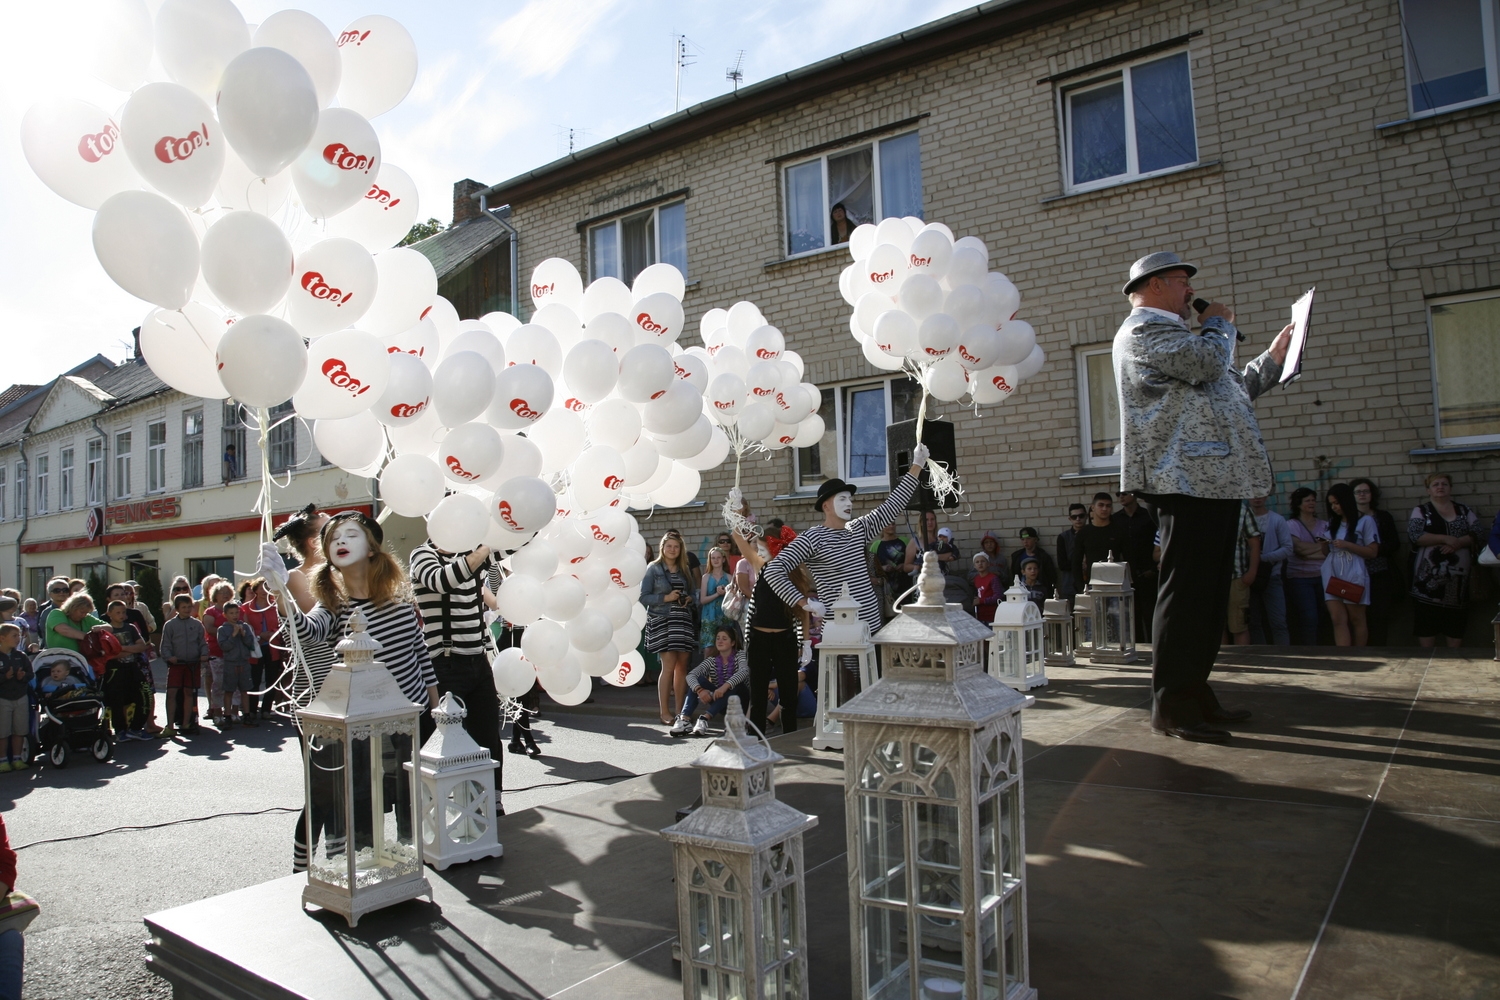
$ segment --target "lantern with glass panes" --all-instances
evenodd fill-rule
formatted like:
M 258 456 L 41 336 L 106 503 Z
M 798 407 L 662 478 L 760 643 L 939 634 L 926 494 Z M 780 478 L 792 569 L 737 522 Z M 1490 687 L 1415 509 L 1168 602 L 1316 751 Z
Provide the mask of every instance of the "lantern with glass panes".
M 1043 663 L 1047 666 L 1071 666 L 1075 664 L 1074 649 L 1074 627 L 1067 600 L 1062 598 L 1054 590 L 1054 596 L 1044 602 L 1043 623 L 1045 655 Z
M 495 763 L 487 749 L 477 744 L 461 724 L 468 713 L 461 699 L 450 691 L 444 694 L 432 714 L 437 727 L 420 750 L 420 769 L 423 860 L 440 871 L 451 865 L 487 857 L 503 856 L 503 847 L 497 840 L 495 801 Z
M 852 996 L 862 1000 L 926 1000 L 933 997 L 1008 1000 L 1035 1000 L 1028 973 L 1020 712 L 1033 701 L 983 671 L 980 654 L 991 630 L 943 598 L 943 577 L 934 553 L 927 553 L 918 585 L 920 599 L 906 606 L 874 637 L 882 659 L 882 679 L 835 711 L 845 728 L 845 784 L 851 900 Z
M 417 738 L 421 707 L 408 699 L 384 664 L 374 658 L 382 646 L 368 631 L 363 614 L 357 609 L 349 620 L 347 636 L 334 647 L 342 659 L 331 668 L 314 701 L 296 713 L 303 736 L 307 834 L 310 849 L 308 879 L 301 901 L 340 913 L 352 928 L 366 912 L 421 896 L 432 897 L 432 889 L 422 870 L 421 816 L 417 806 L 417 785 L 410 776 L 419 763 Z
M 988 673 L 1013 688 L 1023 691 L 1046 684 L 1043 638 L 1043 617 L 1018 577 L 1005 593 L 1005 600 L 997 605 L 992 625 L 992 633 L 989 644 Z
M 1090 653 L 1092 663 L 1125 664 L 1136 662 L 1136 651 L 1134 633 L 1134 593 L 1128 563 L 1115 562 L 1111 552 L 1109 560 L 1093 563 L 1090 570 L 1089 589 L 1093 601 L 1092 622 L 1093 647 Z
M 702 804 L 677 823 L 660 831 L 673 846 L 684 1000 L 807 1000 L 807 960 L 802 837 L 818 820 L 775 799 L 774 765 L 782 759 L 763 737 L 749 735 L 739 698 L 730 696 L 725 713 L 725 735 L 693 763 L 702 771 Z
M 878 677 L 875 650 L 868 627 L 859 616 L 859 607 L 845 582 L 839 598 L 829 607 L 833 617 L 824 623 L 818 650 L 819 659 L 818 698 L 812 746 L 818 749 L 843 749 L 842 725 L 829 715 L 829 711 L 873 684 Z
M 1090 658 L 1093 650 L 1093 595 L 1086 590 L 1074 596 L 1072 613 L 1074 633 L 1074 651 L 1077 658 L 1084 659 Z

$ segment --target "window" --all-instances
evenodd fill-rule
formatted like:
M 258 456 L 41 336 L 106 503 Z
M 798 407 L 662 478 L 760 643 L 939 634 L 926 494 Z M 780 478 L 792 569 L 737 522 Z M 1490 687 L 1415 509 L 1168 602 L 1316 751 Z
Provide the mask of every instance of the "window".
M 184 489 L 203 486 L 203 448 L 204 410 L 200 407 L 183 412 L 182 465 L 182 485 Z
M 15 509 L 16 516 L 22 516 L 26 508 L 26 488 L 23 463 L 15 463 L 14 472 Z M 45 586 L 41 590 L 33 591 L 31 593 L 45 593 Z
M 87 503 L 91 506 L 101 505 L 105 501 L 104 464 L 104 439 L 98 438 L 87 441 L 87 466 L 86 470 L 87 486 Z
M 1500 94 L 1500 69 L 1497 65 L 1497 0 L 1402 0 L 1402 22 L 1412 115 L 1418 115 L 1465 104 Z
M 73 509 L 74 450 L 71 446 L 60 450 L 59 457 L 59 509 L 64 510 Z
M 891 423 L 915 418 L 920 400 L 920 385 L 903 376 L 892 379 L 825 388 L 819 412 L 825 423 L 825 433 L 820 443 L 796 451 L 796 488 L 812 489 L 825 479 L 837 476 L 857 485 L 889 489 L 885 428 Z
M 50 463 L 50 456 L 40 455 L 35 458 L 36 480 L 36 494 L 35 513 L 40 515 L 48 512 L 49 469 Z
M 221 441 L 222 453 L 222 480 L 227 483 L 241 478 L 245 473 L 244 458 L 246 438 L 245 429 L 241 420 L 239 404 L 226 400 L 222 409 Z
M 46 603 L 43 599 L 46 593 L 48 583 L 54 575 L 52 566 L 36 566 L 27 568 L 26 572 L 27 580 L 27 587 L 26 594 L 31 595 L 37 595 L 38 603 Z
M 1127 66 L 1107 76 L 1093 79 L 1060 92 L 1065 127 L 1067 183 L 1070 190 L 1087 190 L 1197 162 L 1197 150 L 1188 52 L 1184 51 Z
M 7 470 L 4 466 L 0 466 L 0 520 L 4 520 L 7 516 L 6 505 L 6 494 L 5 494 Z
M 685 221 L 685 202 L 679 201 L 620 218 L 589 229 L 589 254 L 590 280 L 612 275 L 630 285 L 637 275 L 649 265 L 659 262 L 671 263 L 686 277 L 687 271 Z
M 116 498 L 129 498 L 131 490 L 132 433 L 128 431 L 115 434 L 115 494 Z
M 297 421 L 293 411 L 293 404 L 289 401 L 271 408 L 268 412 L 272 426 L 268 436 L 269 460 L 270 471 L 274 473 L 283 473 L 295 467 L 297 463 L 296 453 L 297 449 L 296 427 Z
M 1457 296 L 1431 302 L 1429 307 L 1438 441 L 1444 446 L 1500 442 L 1500 346 L 1500 295 L 1492 294 Z
M 148 493 L 164 492 L 167 488 L 166 477 L 166 421 L 158 421 L 148 424 Z
M 1112 346 L 1080 351 L 1078 359 L 1082 468 L 1119 468 L 1118 450 L 1121 438 L 1119 405 L 1112 359 Z
M 234 560 L 232 556 L 194 559 L 188 559 L 186 575 L 192 586 L 197 587 L 204 577 L 211 575 L 217 575 L 232 583 L 235 582 L 234 569 Z
M 851 227 L 893 216 L 923 218 L 919 134 L 910 132 L 869 144 L 832 153 L 786 167 L 785 172 L 787 255 L 795 255 L 845 243 L 848 239 L 836 237 L 833 212 L 841 207 Z

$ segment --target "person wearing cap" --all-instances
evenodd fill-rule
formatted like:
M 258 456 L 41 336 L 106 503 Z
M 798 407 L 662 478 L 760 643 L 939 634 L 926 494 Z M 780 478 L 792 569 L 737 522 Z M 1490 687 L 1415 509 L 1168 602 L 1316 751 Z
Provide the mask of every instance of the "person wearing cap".
M 836 477 L 821 484 L 812 506 L 823 515 L 823 524 L 815 524 L 802 532 L 765 565 L 764 575 L 769 586 L 788 606 L 801 606 L 820 618 L 828 618 L 827 606 L 839 597 L 845 584 L 859 607 L 860 617 L 873 634 L 882 626 L 880 605 L 867 569 L 867 546 L 904 511 L 917 490 L 918 477 L 930 453 L 926 445 L 919 443 L 914 450 L 912 466 L 875 510 L 852 521 L 854 486 Z M 812 574 L 817 597 L 806 598 L 789 577 L 790 569 L 804 564 Z M 810 659 L 810 648 L 804 648 L 804 655 Z
M 1224 709 L 1208 683 L 1226 622 L 1235 537 L 1243 498 L 1267 494 L 1274 486 L 1269 460 L 1251 402 L 1279 381 L 1293 326 L 1283 327 L 1268 349 L 1241 370 L 1235 369 L 1236 317 L 1229 305 L 1214 302 L 1199 312 L 1199 330 L 1189 327 L 1195 296 L 1191 281 L 1198 269 L 1172 252 L 1157 252 L 1135 261 L 1122 290 L 1133 306 L 1113 342 L 1113 363 L 1120 403 L 1121 491 L 1136 494 L 1156 507 L 1161 535 L 1160 579 L 1153 628 L 1152 730 L 1177 738 L 1220 742 L 1230 735 L 1217 724 L 1249 719 L 1249 711 Z
M 952 528 L 939 528 L 937 522 L 937 512 L 933 510 L 924 510 L 919 517 L 917 537 L 909 543 L 906 561 L 914 567 L 913 571 L 919 571 L 923 553 L 929 550 L 937 554 L 940 569 L 946 574 L 957 571 L 961 558 L 960 550 L 954 541 Z
M 1155 606 L 1158 577 L 1157 565 L 1153 557 L 1153 546 L 1157 525 L 1152 513 L 1140 503 L 1135 493 L 1123 490 L 1115 495 L 1121 507 L 1113 515 L 1113 519 L 1123 528 L 1125 550 L 1121 557 L 1128 563 L 1136 596 L 1134 622 L 1137 642 L 1151 642 L 1151 624 Z
M 1069 506 L 1068 513 L 1069 526 L 1059 533 L 1056 544 L 1056 564 L 1059 570 L 1059 590 L 1062 597 L 1071 601 L 1081 588 L 1073 569 L 1078 547 L 1078 540 L 1080 533 L 1088 519 L 1088 509 L 1084 504 L 1075 502 Z
M 1058 583 L 1057 568 L 1051 557 L 1040 544 L 1040 537 L 1036 528 L 1028 526 L 1021 529 L 1018 534 L 1023 546 L 1012 553 L 1010 561 L 1010 575 L 1012 580 L 1023 576 L 1023 565 L 1027 559 L 1035 560 L 1038 565 L 1038 584 L 1050 594 Z

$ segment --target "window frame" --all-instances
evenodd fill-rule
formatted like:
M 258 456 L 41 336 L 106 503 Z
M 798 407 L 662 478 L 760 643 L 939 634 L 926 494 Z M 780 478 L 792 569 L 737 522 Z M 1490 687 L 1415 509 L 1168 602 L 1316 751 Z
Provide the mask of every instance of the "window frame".
M 204 409 L 202 405 L 182 411 L 181 474 L 181 484 L 183 489 L 203 487 L 204 483 L 203 450 L 205 432 Z M 196 416 L 197 428 L 196 433 L 191 432 L 192 421 Z M 190 456 L 196 449 L 196 461 L 190 460 Z
M 101 436 L 87 439 L 85 448 L 86 460 L 85 468 L 87 505 L 92 507 L 102 505 L 106 498 L 105 466 L 106 458 L 106 439 Z
M 1192 168 L 1203 163 L 1202 147 L 1199 135 L 1193 69 L 1193 53 L 1190 45 L 1165 51 L 1155 52 L 1107 68 L 1076 81 L 1059 82 L 1055 89 L 1056 111 L 1062 148 L 1063 186 L 1065 194 L 1083 193 L 1160 176 Z M 1144 173 L 1139 171 L 1138 145 L 1136 139 L 1134 102 L 1130 73 L 1135 67 L 1168 59 L 1183 54 L 1187 55 L 1188 75 L 1188 96 L 1193 126 L 1195 156 L 1192 161 L 1168 166 Z M 1101 89 L 1117 82 L 1122 84 L 1126 139 L 1126 172 L 1077 184 L 1073 182 L 1073 148 L 1071 126 L 1071 101 L 1073 96 Z
M 298 440 L 297 429 L 298 418 L 290 400 L 269 409 L 268 413 L 269 423 L 273 425 L 268 433 L 266 441 L 268 469 L 272 474 L 293 473 L 299 465 L 297 457 Z
M 847 145 L 825 150 L 813 155 L 787 161 L 779 165 L 780 177 L 782 244 L 784 258 L 789 260 L 810 256 L 848 246 L 848 242 L 832 243 L 829 195 L 828 160 L 865 148 L 870 148 L 872 163 L 871 186 L 872 208 L 875 225 L 887 218 L 883 204 L 883 184 L 880 147 L 884 142 L 913 134 L 918 136 L 918 168 L 920 172 L 922 147 L 920 127 L 912 127 L 852 142 Z M 791 229 L 788 213 L 790 209 L 789 176 L 793 169 L 814 162 L 820 162 L 823 234 L 823 246 L 792 253 L 789 248 Z M 921 217 L 925 219 L 925 200 L 924 196 Z
M 59 482 L 59 511 L 70 510 L 74 507 L 74 487 L 75 447 L 70 444 L 60 448 L 59 453 L 58 478 Z
M 836 476 L 864 490 L 888 491 L 891 487 L 888 471 L 889 455 L 886 460 L 887 472 L 880 475 L 854 478 L 849 477 L 849 443 L 847 423 L 848 397 L 852 392 L 866 390 L 879 386 L 883 391 L 885 427 L 894 422 L 893 384 L 897 379 L 910 378 L 900 373 L 893 373 L 883 378 L 865 378 L 818 386 L 822 391 L 833 391 L 834 411 L 834 432 L 837 445 L 836 469 L 831 472 L 827 466 L 827 458 L 820 455 L 821 470 L 815 482 L 802 482 L 800 454 L 807 449 L 787 449 L 792 455 L 792 493 L 812 495 L 822 481 Z
M 35 456 L 33 460 L 35 466 L 36 500 L 34 513 L 39 516 L 48 514 L 48 495 L 50 483 L 50 454 L 43 453 Z
M 1495 0 L 1480 0 L 1481 26 L 1485 56 L 1487 94 L 1479 97 L 1418 111 L 1413 101 L 1414 79 L 1412 73 L 1412 54 L 1410 40 L 1406 30 L 1406 8 L 1409 0 L 1400 0 L 1398 7 L 1398 22 L 1400 26 L 1403 68 L 1406 80 L 1405 95 L 1410 119 L 1424 118 L 1490 102 L 1500 100 L 1500 3 Z
M 1118 445 L 1116 454 L 1094 457 L 1091 426 L 1092 416 L 1089 400 L 1088 358 L 1100 355 L 1112 355 L 1112 345 L 1107 344 L 1080 348 L 1076 352 L 1076 365 L 1079 412 L 1079 427 L 1080 469 L 1093 472 L 1119 471 L 1121 465 Z
M 1492 289 L 1487 291 L 1455 294 L 1430 298 L 1424 302 L 1428 327 L 1429 373 L 1432 388 L 1434 440 L 1438 448 L 1460 448 L 1490 445 L 1500 445 L 1500 433 L 1489 435 L 1473 435 L 1461 437 L 1444 437 L 1442 433 L 1441 398 L 1438 380 L 1438 366 L 1436 336 L 1433 320 L 1433 307 L 1485 300 L 1500 300 L 1500 290 Z
M 133 428 L 114 432 L 115 472 L 115 499 L 128 499 L 131 494 L 131 487 L 133 456 Z M 121 438 L 125 439 L 127 448 L 121 449 Z
M 167 422 L 164 418 L 147 423 L 147 458 L 148 462 L 146 491 L 147 495 L 167 492 L 167 464 L 166 460 L 167 442 Z M 153 432 L 160 427 L 161 443 L 155 443 L 152 438 Z
M 8 467 L 0 462 L 0 521 L 4 521 L 7 517 L 8 512 L 7 509 L 6 490 L 8 485 Z
M 247 455 L 246 430 L 240 415 L 240 404 L 232 400 L 224 400 L 221 410 L 221 424 L 220 459 L 221 481 L 226 484 L 243 480 L 246 475 Z M 224 476 L 224 453 L 230 444 L 235 445 L 237 466 L 232 476 Z
M 647 266 L 662 262 L 661 251 L 662 233 L 659 214 L 664 209 L 682 205 L 683 213 L 683 243 L 684 259 L 679 267 L 684 279 L 688 280 L 686 208 L 687 198 L 683 197 L 633 210 L 627 210 L 606 220 L 585 226 L 585 252 L 589 282 L 605 276 L 615 277 L 629 285 L 633 284 L 633 276 L 628 282 L 623 276 L 623 242 L 621 231 L 624 221 L 650 215 L 652 228 L 652 260 Z M 594 233 L 611 228 L 615 230 L 616 250 L 621 268 L 621 274 L 609 275 L 595 273 L 594 254 Z

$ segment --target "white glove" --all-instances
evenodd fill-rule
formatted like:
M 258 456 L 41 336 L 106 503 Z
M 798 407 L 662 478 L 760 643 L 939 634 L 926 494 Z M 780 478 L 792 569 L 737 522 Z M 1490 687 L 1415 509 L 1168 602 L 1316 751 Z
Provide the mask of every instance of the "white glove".
M 273 588 L 278 590 L 285 587 L 289 574 L 281 555 L 276 546 L 273 542 L 266 542 L 261 545 L 259 560 L 256 570 L 256 575 L 263 577 L 273 584 Z
M 799 667 L 804 667 L 808 665 L 812 662 L 813 654 L 813 648 L 810 640 L 803 640 L 801 650 L 798 662 Z
M 806 608 L 810 614 L 821 619 L 826 619 L 828 616 L 826 606 L 821 602 L 815 599 L 807 599 Z
M 920 468 L 925 466 L 930 456 L 930 450 L 925 443 L 918 443 L 913 451 L 912 460 L 912 464 Z

